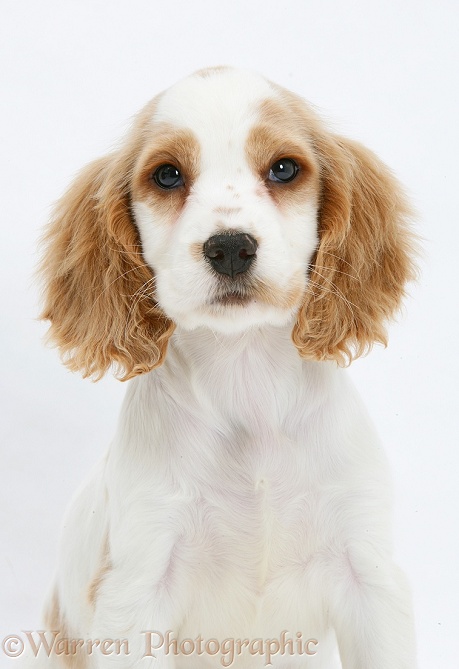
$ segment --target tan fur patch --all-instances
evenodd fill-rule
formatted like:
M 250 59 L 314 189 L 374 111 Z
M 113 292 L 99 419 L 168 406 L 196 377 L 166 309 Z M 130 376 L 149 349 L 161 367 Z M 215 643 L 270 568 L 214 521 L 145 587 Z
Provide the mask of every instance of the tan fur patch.
M 58 345 L 65 362 L 72 371 L 81 370 L 86 377 L 101 378 L 112 364 L 116 366 L 120 378 L 124 380 L 148 371 L 161 364 L 166 353 L 168 340 L 175 327 L 154 301 L 154 275 L 144 260 L 137 230 L 130 213 L 131 177 L 139 155 L 145 147 L 145 138 L 151 138 L 151 118 L 157 103 L 153 100 L 140 114 L 128 138 L 118 151 L 94 162 L 84 169 L 58 203 L 51 221 L 42 241 L 45 247 L 40 270 L 45 287 L 42 318 L 51 321 L 48 338 Z
M 241 211 L 241 207 L 216 207 L 213 211 L 213 213 L 220 214 L 227 216 L 237 213 Z
M 255 297 L 265 303 L 283 309 L 292 309 L 300 305 L 304 291 L 304 280 L 301 274 L 297 274 L 293 278 L 287 291 L 278 287 L 276 284 L 272 283 L 257 281 L 255 283 Z
M 146 202 L 156 214 L 160 220 L 174 221 L 184 205 L 191 187 L 199 174 L 200 156 L 200 146 L 198 141 L 190 130 L 182 129 L 165 124 L 153 124 L 151 128 L 151 134 L 144 146 L 134 168 L 131 190 L 133 199 Z M 152 177 L 156 169 L 162 164 L 171 164 L 178 168 L 184 180 L 184 185 L 173 189 L 162 189 L 157 185 Z
M 58 596 L 55 590 L 44 616 L 44 621 L 47 632 L 58 632 L 55 641 L 54 648 L 60 641 L 67 640 L 74 640 L 75 636 L 70 633 L 60 609 Z M 83 649 L 75 648 L 76 652 L 62 653 L 58 655 L 63 665 L 69 669 L 86 669 L 87 665 L 87 658 Z
M 110 552 L 108 536 L 106 536 L 103 543 L 101 553 L 99 566 L 89 585 L 87 594 L 89 603 L 93 607 L 95 607 L 99 588 L 105 577 L 109 573 L 112 568 L 110 557 Z
M 203 244 L 199 242 L 196 242 L 191 244 L 189 248 L 191 257 L 198 262 L 204 260 Z
M 253 170 L 260 178 L 264 184 L 264 188 L 268 191 L 278 206 L 285 210 L 290 206 L 304 203 L 307 198 L 313 196 L 318 187 L 318 167 L 310 140 L 306 131 L 301 129 L 296 122 L 296 115 L 290 112 L 288 105 L 282 105 L 280 101 L 270 99 L 264 101 L 259 108 L 259 120 L 256 126 L 250 131 L 246 144 L 246 153 Z M 271 181 L 267 178 L 271 167 L 280 158 L 291 158 L 299 165 L 299 171 L 297 175 L 292 181 L 285 184 Z
M 214 67 L 209 67 L 201 69 L 195 72 L 195 75 L 203 78 L 207 78 L 224 72 L 230 68 L 227 66 L 212 66 Z

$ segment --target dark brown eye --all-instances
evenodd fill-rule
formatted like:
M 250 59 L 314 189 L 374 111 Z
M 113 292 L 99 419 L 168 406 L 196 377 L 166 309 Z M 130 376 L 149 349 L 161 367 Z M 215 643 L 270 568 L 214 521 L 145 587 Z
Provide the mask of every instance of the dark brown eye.
M 173 189 L 182 186 L 184 182 L 180 171 L 173 164 L 165 164 L 158 167 L 152 176 L 156 184 L 163 189 Z
M 282 183 L 287 183 L 293 180 L 298 175 L 299 167 L 293 159 L 288 158 L 284 158 L 275 162 L 270 169 L 268 178 L 272 181 Z

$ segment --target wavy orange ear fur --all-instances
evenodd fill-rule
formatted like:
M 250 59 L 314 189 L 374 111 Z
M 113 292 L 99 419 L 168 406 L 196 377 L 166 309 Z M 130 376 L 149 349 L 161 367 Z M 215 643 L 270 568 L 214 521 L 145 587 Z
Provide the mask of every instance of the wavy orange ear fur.
M 129 176 L 132 170 L 131 152 L 113 154 L 90 164 L 77 178 L 69 190 L 58 203 L 51 223 L 44 237 L 45 250 L 40 271 L 44 280 L 44 308 L 40 318 L 51 320 L 48 339 L 58 346 L 68 367 L 99 380 L 113 363 L 122 381 L 152 369 L 161 363 L 165 355 L 169 337 L 175 327 L 151 298 L 154 286 L 154 275 L 143 259 L 137 230 L 131 218 L 129 207 Z
M 292 333 L 293 340 L 303 358 L 334 359 L 340 364 L 345 364 L 368 351 L 374 342 L 387 343 L 385 323 L 399 307 L 407 282 L 415 278 L 416 272 L 413 260 L 416 245 L 414 236 L 409 229 L 410 210 L 399 185 L 388 169 L 374 154 L 357 143 L 318 131 L 314 141 L 320 165 L 322 186 L 322 197 L 319 221 L 319 245 L 311 268 L 309 286 Z

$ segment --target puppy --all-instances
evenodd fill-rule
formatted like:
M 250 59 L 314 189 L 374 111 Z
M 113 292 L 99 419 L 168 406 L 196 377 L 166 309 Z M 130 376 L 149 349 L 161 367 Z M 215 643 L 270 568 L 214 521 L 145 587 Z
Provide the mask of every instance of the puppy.
M 386 343 L 385 323 L 399 307 L 407 282 L 414 277 L 413 236 L 409 228 L 410 212 L 397 181 L 377 157 L 360 145 L 330 132 L 303 99 L 255 74 L 230 68 L 200 70 L 155 98 L 142 110 L 119 149 L 86 167 L 58 204 L 46 236 L 42 270 L 45 285 L 43 318 L 50 320 L 49 338 L 58 346 L 68 367 L 96 379 L 112 368 L 121 380 L 131 379 L 115 437 L 107 454 L 78 493 L 65 520 L 57 572 L 45 613 L 46 630 L 54 631 L 52 653 L 39 652 L 33 666 L 102 669 L 238 667 L 330 667 L 336 642 L 343 669 L 413 669 L 415 663 L 410 597 L 405 579 L 392 561 L 390 485 L 386 461 L 365 411 L 342 366 L 368 351 L 374 342 Z

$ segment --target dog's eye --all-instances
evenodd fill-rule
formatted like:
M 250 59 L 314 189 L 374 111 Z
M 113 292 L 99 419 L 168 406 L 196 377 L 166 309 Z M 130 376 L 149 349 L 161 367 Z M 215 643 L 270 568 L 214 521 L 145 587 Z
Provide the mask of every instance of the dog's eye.
M 172 189 L 183 185 L 183 179 L 179 170 L 173 164 L 165 164 L 158 167 L 152 176 L 156 184 L 163 189 Z
M 272 165 L 270 169 L 268 178 L 272 181 L 278 182 L 285 183 L 292 181 L 296 176 L 299 170 L 297 163 L 292 159 L 288 158 L 284 158 L 277 161 Z

